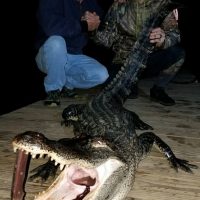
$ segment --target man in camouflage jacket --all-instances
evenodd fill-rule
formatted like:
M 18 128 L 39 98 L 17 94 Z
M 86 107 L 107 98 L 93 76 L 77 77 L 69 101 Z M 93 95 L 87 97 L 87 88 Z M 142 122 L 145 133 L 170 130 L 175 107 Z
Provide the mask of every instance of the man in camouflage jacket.
M 146 68 L 142 74 L 142 77 L 151 77 L 155 75 L 156 79 L 153 86 L 150 90 L 150 98 L 164 105 L 170 106 L 175 104 L 175 101 L 170 97 L 169 97 L 165 91 L 169 83 L 174 77 L 184 62 L 185 52 L 180 43 L 180 32 L 178 26 L 178 11 L 175 10 L 167 16 L 160 27 L 153 29 L 149 35 L 150 42 L 155 44 L 154 51 L 151 53 L 148 59 Z M 102 27 L 104 31 L 103 32 L 99 31 L 96 36 L 97 43 L 103 44 L 105 46 L 112 49 L 114 53 L 114 57 L 110 69 L 111 79 L 113 71 L 117 72 L 118 68 L 124 63 L 138 36 L 146 20 L 152 12 L 156 9 L 159 4 L 159 0 L 128 0 L 124 3 L 114 2 L 107 13 Z M 133 93 L 137 92 L 137 87 L 133 86 Z

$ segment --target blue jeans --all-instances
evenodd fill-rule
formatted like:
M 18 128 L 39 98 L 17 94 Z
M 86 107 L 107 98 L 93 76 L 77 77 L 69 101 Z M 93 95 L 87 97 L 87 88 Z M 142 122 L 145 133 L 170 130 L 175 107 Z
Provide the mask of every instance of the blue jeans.
M 101 64 L 96 60 L 92 58 L 82 54 L 77 55 L 69 54 L 67 51 L 65 40 L 60 36 L 50 36 L 40 48 L 36 56 L 36 62 L 38 67 L 42 72 L 46 74 L 44 81 L 45 90 L 46 92 L 59 89 L 61 91 L 63 87 L 70 89 L 78 88 L 83 89 L 90 88 L 105 82 L 109 75 L 107 69 Z

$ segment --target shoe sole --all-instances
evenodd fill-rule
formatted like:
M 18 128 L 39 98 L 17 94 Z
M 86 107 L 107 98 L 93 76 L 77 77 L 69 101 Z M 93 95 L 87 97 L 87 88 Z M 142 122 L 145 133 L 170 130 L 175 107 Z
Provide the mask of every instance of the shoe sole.
M 50 102 L 52 103 L 48 102 L 44 102 L 44 105 L 48 107 L 56 107 L 60 106 L 60 103 Z

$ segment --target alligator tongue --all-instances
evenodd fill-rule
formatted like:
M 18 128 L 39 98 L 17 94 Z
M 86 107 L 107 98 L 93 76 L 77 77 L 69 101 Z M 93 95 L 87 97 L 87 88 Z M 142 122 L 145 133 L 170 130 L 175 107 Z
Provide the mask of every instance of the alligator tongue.
M 76 199 L 74 200 L 82 200 L 90 191 L 90 187 L 88 186 L 87 185 L 85 190 L 82 194 L 78 195 Z
M 25 195 L 25 193 L 24 189 L 26 181 L 28 168 L 28 161 L 29 155 L 25 154 L 23 151 L 19 150 L 18 150 L 16 158 L 16 161 L 13 174 L 13 178 L 11 192 L 11 200 L 23 200 Z
M 94 177 L 94 179 L 89 176 L 88 176 L 86 177 L 85 177 L 73 180 L 73 182 L 80 185 L 93 186 L 95 184 L 96 180 Z
M 95 184 L 96 180 L 97 179 L 92 179 L 92 178 L 88 176 L 89 177 L 85 177 L 78 179 L 74 180 L 74 183 L 81 185 L 85 185 L 86 187 L 85 191 L 81 194 L 77 196 L 78 197 L 74 200 L 82 200 L 90 191 L 90 186 L 93 186 Z

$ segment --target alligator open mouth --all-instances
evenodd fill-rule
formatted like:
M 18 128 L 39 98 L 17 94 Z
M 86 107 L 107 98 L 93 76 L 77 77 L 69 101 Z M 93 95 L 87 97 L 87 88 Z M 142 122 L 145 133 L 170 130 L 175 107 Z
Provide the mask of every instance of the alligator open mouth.
M 73 152 L 65 147 L 61 147 L 56 142 L 57 148 L 53 149 L 55 146 L 46 138 L 42 134 L 33 132 L 26 132 L 15 137 L 12 142 L 14 151 L 18 152 L 18 156 L 24 157 L 30 154 L 33 158 L 38 157 L 42 157 L 47 154 L 55 164 L 59 166 L 62 171 L 46 191 L 41 192 L 34 198 L 37 200 L 45 200 L 49 199 L 54 200 L 81 200 L 94 199 L 101 187 L 113 172 L 122 166 L 122 162 L 116 158 L 112 156 L 110 158 L 106 158 L 103 162 L 95 166 L 90 160 L 90 162 L 82 158 L 80 154 L 78 158 L 74 151 Z M 17 181 L 18 182 L 13 184 L 13 186 L 22 187 L 17 189 L 19 193 L 19 191 L 23 191 L 23 184 L 19 178 L 13 181 Z M 17 166 L 16 173 L 20 173 L 25 171 L 26 165 L 23 165 L 24 169 L 19 169 L 20 166 Z M 20 162 L 25 162 L 22 158 Z M 13 191 L 16 191 L 14 188 Z

